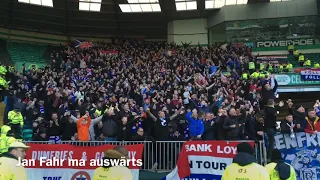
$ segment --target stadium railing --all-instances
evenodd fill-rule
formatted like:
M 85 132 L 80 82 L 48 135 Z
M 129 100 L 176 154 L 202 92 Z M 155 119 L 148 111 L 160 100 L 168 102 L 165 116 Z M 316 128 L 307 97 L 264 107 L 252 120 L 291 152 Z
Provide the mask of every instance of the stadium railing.
M 180 152 L 185 141 L 159 141 L 155 142 L 147 141 L 90 141 L 86 142 L 80 141 L 62 141 L 58 142 L 42 141 L 27 141 L 24 143 L 41 144 L 68 144 L 76 146 L 98 146 L 108 144 L 117 146 L 118 145 L 127 145 L 144 144 L 143 159 L 143 165 L 140 170 L 159 171 L 164 172 L 168 171 L 172 171 L 175 167 L 177 163 Z M 266 149 L 264 141 L 260 141 L 255 144 L 255 155 L 258 163 L 265 165 L 267 159 L 266 156 Z

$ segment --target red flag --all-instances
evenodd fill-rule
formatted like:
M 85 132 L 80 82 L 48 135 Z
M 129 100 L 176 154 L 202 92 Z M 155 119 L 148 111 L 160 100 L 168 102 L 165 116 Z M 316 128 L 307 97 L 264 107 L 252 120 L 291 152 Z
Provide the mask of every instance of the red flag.
M 195 82 L 200 85 L 203 86 L 204 86 L 208 83 L 207 82 L 204 76 L 199 73 L 197 73 L 199 74 L 195 76 Z
M 87 49 L 93 46 L 93 43 L 91 42 L 84 42 L 80 43 L 80 48 L 83 49 Z

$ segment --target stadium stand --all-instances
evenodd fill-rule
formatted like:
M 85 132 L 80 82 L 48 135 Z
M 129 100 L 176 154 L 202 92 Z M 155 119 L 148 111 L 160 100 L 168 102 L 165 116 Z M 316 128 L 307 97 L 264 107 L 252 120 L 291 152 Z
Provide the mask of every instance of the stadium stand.
M 30 65 L 35 64 L 40 68 L 40 67 L 44 67 L 46 64 L 45 59 L 43 59 L 43 55 L 46 48 L 46 45 L 34 44 L 18 42 L 12 42 L 8 44 L 8 51 L 9 51 L 12 62 L 15 64 L 17 69 L 21 69 L 23 63 L 24 65 L 24 62 L 27 69 Z
M 315 63 L 320 63 L 320 54 L 318 53 L 307 53 L 309 54 L 304 54 L 305 58 L 309 59 L 310 61 L 311 59 L 312 65 Z M 287 60 L 291 62 L 294 65 L 292 66 L 297 68 L 300 67 L 299 64 L 299 63 L 296 58 L 292 55 L 288 55 L 288 56 Z
M 150 0 L 68 0 L 64 1 L 50 0 L 0 0 L 0 13 L 0 46 L 0 180 L 116 180 L 160 179 L 165 180 L 207 180 L 211 179 L 224 180 L 251 179 L 257 180 L 278 179 L 299 179 L 320 179 L 319 157 L 320 105 L 320 70 L 313 64 L 320 63 L 319 26 L 320 1 L 312 0 L 291 1 L 283 0 Z M 132 164 L 121 165 L 75 165 L 65 164 L 53 168 L 48 165 L 25 165 L 26 171 L 23 167 L 6 168 L 9 160 L 23 159 L 39 161 L 42 156 L 49 158 L 80 160 L 102 160 L 137 159 L 144 163 L 139 167 Z M 295 48 L 305 57 L 292 56 Z M 312 61 L 310 65 L 303 65 L 308 60 Z

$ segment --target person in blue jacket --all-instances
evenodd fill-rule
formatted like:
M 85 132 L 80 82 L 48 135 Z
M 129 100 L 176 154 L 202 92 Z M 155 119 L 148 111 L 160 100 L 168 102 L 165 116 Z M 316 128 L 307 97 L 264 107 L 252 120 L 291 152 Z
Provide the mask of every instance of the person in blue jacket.
M 197 109 L 193 109 L 193 110 L 189 112 L 186 114 L 186 118 L 189 124 L 189 129 L 190 139 L 201 139 L 202 136 L 204 132 L 204 125 L 202 120 L 198 117 L 198 113 Z

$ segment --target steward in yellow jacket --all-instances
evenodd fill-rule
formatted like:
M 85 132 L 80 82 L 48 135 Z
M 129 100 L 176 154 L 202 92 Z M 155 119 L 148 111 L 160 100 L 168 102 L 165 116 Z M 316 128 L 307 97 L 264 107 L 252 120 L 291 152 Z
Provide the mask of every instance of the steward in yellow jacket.
M 254 156 L 254 151 L 251 145 L 245 142 L 244 142 L 237 145 L 237 149 L 238 153 L 234 159 L 233 158 L 233 163 L 228 166 L 227 167 L 223 173 L 222 178 L 222 180 L 237 180 L 241 179 L 250 180 L 269 180 L 269 175 L 266 169 L 262 166 L 256 163 L 256 160 Z
M 6 137 L 6 136 L 9 130 L 10 132 L 11 128 L 11 127 L 7 125 L 3 125 L 2 127 L 1 125 L 1 137 L 0 138 L 2 138 Z
M 112 166 L 109 164 L 105 164 L 101 167 L 97 168 L 94 172 L 94 176 L 93 176 L 92 180 L 132 180 L 133 178 L 130 169 L 126 167 L 120 166 Z M 108 150 L 104 152 L 104 156 L 103 160 L 109 160 L 109 162 L 112 160 L 118 160 L 122 159 L 125 160 L 124 155 L 119 152 L 115 150 Z
M 1 138 L 0 145 L 0 154 L 4 153 L 8 151 L 9 147 L 12 143 L 17 141 L 15 137 L 14 138 L 14 133 L 10 130 L 9 130 L 6 136 L 7 137 Z
M 26 155 L 26 150 L 30 147 L 20 142 L 15 142 L 10 145 L 9 150 L 9 151 L 0 155 L 0 179 L 3 180 L 27 180 L 27 174 L 25 169 L 23 166 L 19 166 L 19 158 L 24 159 Z
M 22 126 L 24 125 L 24 120 L 22 114 L 19 110 L 20 109 L 15 108 L 14 110 L 10 111 L 9 110 L 8 117 L 9 121 L 11 124 L 11 128 L 16 135 L 20 135 L 21 133 Z
M 7 70 L 5 66 L 1 65 L 0 66 L 0 73 L 1 75 L 5 75 L 7 72 Z
M 294 168 L 290 165 L 284 162 L 283 157 L 282 159 L 281 153 L 278 149 L 274 149 L 272 153 L 271 163 L 267 164 L 265 167 L 269 174 L 270 178 L 270 180 L 296 180 L 296 174 Z

